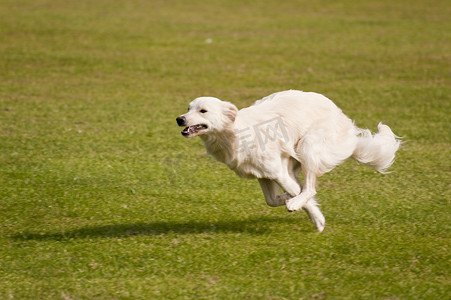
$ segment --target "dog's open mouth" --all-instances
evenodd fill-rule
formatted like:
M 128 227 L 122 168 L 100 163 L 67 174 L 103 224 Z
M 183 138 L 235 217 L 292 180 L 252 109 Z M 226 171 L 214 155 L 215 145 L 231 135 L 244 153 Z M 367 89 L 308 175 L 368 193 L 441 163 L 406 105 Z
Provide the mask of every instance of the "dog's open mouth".
M 182 135 L 186 137 L 188 137 L 195 136 L 199 134 L 203 131 L 209 128 L 208 127 L 208 126 L 204 124 L 197 124 L 199 125 L 194 125 L 184 128 L 181 132 Z

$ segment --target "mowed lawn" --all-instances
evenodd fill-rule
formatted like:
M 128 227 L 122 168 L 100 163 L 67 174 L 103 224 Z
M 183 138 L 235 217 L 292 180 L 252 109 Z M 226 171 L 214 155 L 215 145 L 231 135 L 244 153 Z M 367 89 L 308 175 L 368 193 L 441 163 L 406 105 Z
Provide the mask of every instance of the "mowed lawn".
M 393 1 L 383 0 L 351 1 L 228 1 L 134 0 L 128 1 L 0 0 L 0 299 L 426 299 L 449 299 L 451 292 L 450 264 L 451 82 L 451 6 L 449 1 Z M 350 160 L 318 180 L 318 198 L 327 221 L 325 232 L 317 234 L 304 212 L 289 213 L 283 208 L 268 208 L 256 180 L 241 179 L 223 165 L 207 156 L 199 138 L 184 140 L 174 120 L 196 96 L 214 96 L 232 102 L 242 108 L 271 93 L 288 89 L 320 92 L 334 100 L 359 127 L 374 129 L 381 120 L 405 141 L 390 174 L 383 175 Z

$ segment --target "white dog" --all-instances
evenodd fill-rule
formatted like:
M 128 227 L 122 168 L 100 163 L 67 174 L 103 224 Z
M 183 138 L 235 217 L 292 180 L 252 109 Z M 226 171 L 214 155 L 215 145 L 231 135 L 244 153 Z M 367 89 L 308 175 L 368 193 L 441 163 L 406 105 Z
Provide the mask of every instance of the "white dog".
M 200 136 L 209 154 L 219 161 L 224 163 L 241 177 L 257 178 L 268 205 L 273 207 L 285 205 L 288 211 L 296 211 L 302 208 L 306 211 L 317 230 L 321 232 L 325 225 L 325 220 L 314 198 L 316 179 L 350 157 L 373 168 L 382 173 L 392 164 L 401 142 L 388 126 L 379 123 L 377 133 L 372 135 L 370 131 L 357 128 L 353 123 L 332 101 L 320 94 L 290 90 L 276 93 L 257 101 L 251 106 L 239 111 L 233 104 L 210 97 L 201 97 L 192 101 L 189 105 L 187 113 L 177 118 L 177 125 L 185 127 L 181 133 L 186 137 Z M 302 187 L 297 177 L 302 170 L 304 180 Z M 279 194 L 279 186 L 286 192 Z

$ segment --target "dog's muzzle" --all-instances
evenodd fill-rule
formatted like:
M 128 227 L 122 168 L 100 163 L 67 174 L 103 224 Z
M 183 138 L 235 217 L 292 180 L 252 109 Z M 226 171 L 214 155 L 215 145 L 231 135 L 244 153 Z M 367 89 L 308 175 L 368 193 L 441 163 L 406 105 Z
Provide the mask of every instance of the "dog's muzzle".
M 178 126 L 186 126 L 186 118 L 184 116 L 180 116 L 176 118 L 176 119 Z

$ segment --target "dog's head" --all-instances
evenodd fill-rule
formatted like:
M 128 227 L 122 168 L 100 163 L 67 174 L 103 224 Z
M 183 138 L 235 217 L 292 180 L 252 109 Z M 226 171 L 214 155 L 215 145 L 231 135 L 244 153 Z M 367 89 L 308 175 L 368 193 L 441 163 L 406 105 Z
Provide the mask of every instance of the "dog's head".
M 178 126 L 185 127 L 182 131 L 181 134 L 186 137 L 192 137 L 213 132 L 220 132 L 231 126 L 235 120 L 238 110 L 235 105 L 228 102 L 225 102 L 213 97 L 202 97 L 194 99 L 189 105 L 187 113 L 180 116 L 176 119 Z

